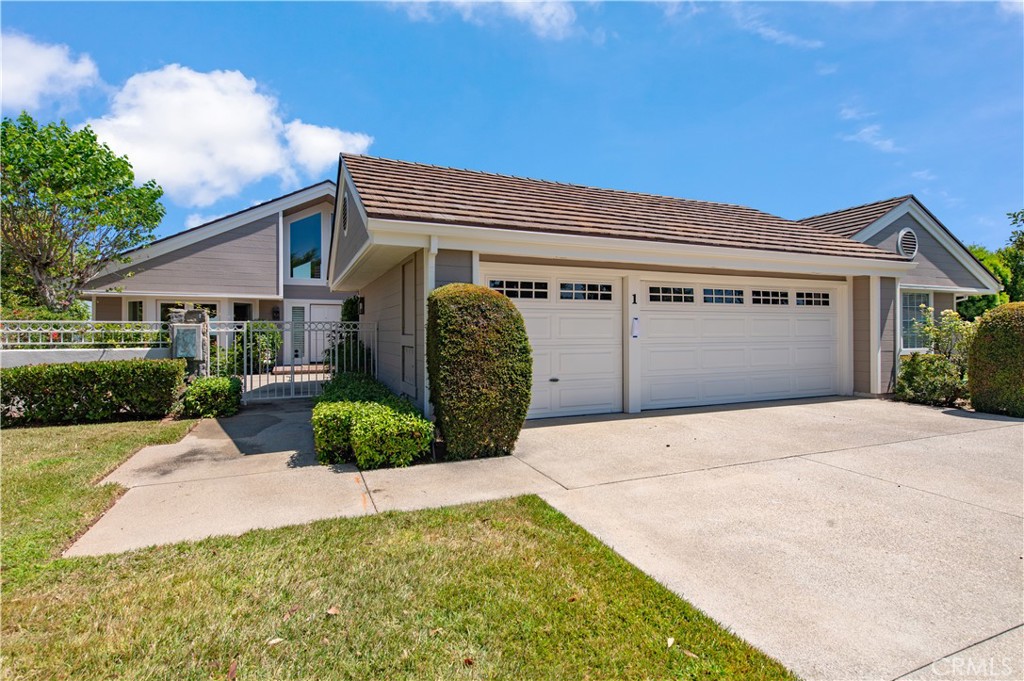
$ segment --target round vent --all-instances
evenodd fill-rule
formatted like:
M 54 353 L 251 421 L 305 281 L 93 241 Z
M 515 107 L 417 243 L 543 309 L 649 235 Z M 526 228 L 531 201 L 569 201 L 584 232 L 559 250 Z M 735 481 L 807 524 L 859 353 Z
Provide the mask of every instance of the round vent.
M 900 254 L 909 258 L 913 258 L 916 254 L 918 250 L 918 240 L 916 234 L 912 229 L 906 228 L 899 233 L 898 242 L 898 249 Z

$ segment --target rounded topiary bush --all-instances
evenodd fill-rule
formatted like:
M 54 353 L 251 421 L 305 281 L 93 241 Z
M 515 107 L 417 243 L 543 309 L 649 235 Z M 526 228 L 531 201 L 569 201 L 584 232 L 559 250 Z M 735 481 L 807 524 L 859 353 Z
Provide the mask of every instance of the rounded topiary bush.
M 1001 413 L 1024 418 L 1024 302 L 1003 304 L 989 311 L 979 318 L 977 332 L 969 352 L 968 377 L 972 404 L 976 410 L 991 413 Z
M 427 349 L 427 364 L 437 428 L 445 443 L 448 457 L 457 459 L 510 454 L 525 420 L 531 397 L 532 375 L 532 352 L 521 314 L 507 297 L 488 288 L 467 284 L 450 284 L 433 291 L 428 298 Z

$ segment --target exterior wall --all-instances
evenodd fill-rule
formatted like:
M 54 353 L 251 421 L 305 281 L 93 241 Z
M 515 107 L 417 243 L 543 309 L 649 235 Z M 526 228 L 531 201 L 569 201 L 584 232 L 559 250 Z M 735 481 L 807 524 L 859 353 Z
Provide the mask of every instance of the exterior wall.
M 612 263 L 596 261 L 581 261 L 547 258 L 538 258 L 481 254 L 480 262 L 493 262 L 564 267 L 582 267 L 596 269 L 607 269 L 652 272 L 665 272 L 691 274 L 776 278 L 843 282 L 847 279 L 842 276 L 812 275 L 781 272 L 768 272 L 722 269 L 700 268 L 682 268 L 640 264 Z
M 128 270 L 135 274 L 127 279 L 122 272 L 99 278 L 90 282 L 90 288 L 100 290 L 117 286 L 133 292 L 151 292 L 155 294 L 224 293 L 256 297 L 260 295 L 277 296 L 278 261 L 277 220 L 273 219 L 248 224 L 225 233 L 187 245 L 175 251 L 131 266 Z
M 285 284 L 283 288 L 284 292 L 284 298 L 288 299 L 321 300 L 335 302 L 341 302 L 354 294 L 350 292 L 333 292 L 325 285 L 320 284 L 312 285 Z
M 472 283 L 472 251 L 439 249 L 435 257 L 435 285 L 439 287 L 452 283 Z
M 881 391 L 885 393 L 890 392 L 894 389 L 898 353 L 897 344 L 899 335 L 897 327 L 897 308 L 899 304 L 897 281 L 892 278 L 881 277 L 879 291 L 880 302 L 879 306 L 880 362 L 879 370 Z
M 853 277 L 852 288 L 853 322 L 853 330 L 854 392 L 866 394 L 871 392 L 870 322 L 870 284 L 869 277 L 863 276 Z
M 378 378 L 396 393 L 408 395 L 422 410 L 424 393 L 420 378 L 423 360 L 425 356 L 423 276 L 423 258 L 421 251 L 390 270 L 358 292 L 365 300 L 365 312 L 359 320 L 377 323 L 377 360 Z M 413 269 L 414 287 L 413 305 L 415 310 L 412 333 L 403 333 L 403 266 L 411 261 Z
M 258 312 L 254 310 L 257 314 L 258 320 L 273 321 L 273 310 L 275 306 L 279 309 L 279 313 L 283 315 L 283 302 L 275 300 L 261 300 L 258 304 Z
M 940 316 L 942 311 L 947 310 L 955 310 L 955 297 L 953 293 L 939 292 L 933 292 L 933 305 L 936 318 Z
M 117 296 L 102 296 L 95 299 L 93 318 L 97 321 L 123 321 L 122 312 L 122 298 Z
M 165 359 L 170 358 L 170 348 L 107 348 L 105 349 L 41 349 L 5 350 L 2 354 L 2 366 L 6 368 L 29 365 L 137 359 Z
M 902 278 L 900 283 L 905 287 L 918 287 L 927 288 L 932 286 L 953 287 L 984 288 L 986 285 L 975 277 L 911 215 L 906 214 L 865 242 L 892 252 L 898 252 L 897 242 L 900 231 L 905 228 L 912 228 L 918 237 L 919 249 L 913 260 L 918 263 L 917 267 Z
M 347 203 L 347 226 L 338 240 L 339 246 L 336 252 L 332 254 L 334 276 L 338 276 L 347 267 L 358 252 L 370 240 L 367 227 L 353 197 L 352 189 L 346 180 L 343 189 L 343 201 Z M 342 206 L 336 206 L 336 220 L 340 223 Z

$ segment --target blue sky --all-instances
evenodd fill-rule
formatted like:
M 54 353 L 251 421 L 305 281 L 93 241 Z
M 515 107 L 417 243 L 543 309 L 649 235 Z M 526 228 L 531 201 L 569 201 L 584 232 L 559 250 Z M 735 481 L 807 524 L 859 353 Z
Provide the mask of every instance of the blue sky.
M 39 119 L 91 124 L 115 150 L 129 155 L 142 179 L 154 178 L 167 190 L 161 236 L 335 175 L 338 150 L 548 179 L 747 205 L 792 219 L 913 192 L 963 241 L 999 248 L 1010 234 L 1005 212 L 1024 208 L 1024 6 L 1020 1 L 980 3 L 383 3 L 3 4 L 3 114 L 27 110 Z

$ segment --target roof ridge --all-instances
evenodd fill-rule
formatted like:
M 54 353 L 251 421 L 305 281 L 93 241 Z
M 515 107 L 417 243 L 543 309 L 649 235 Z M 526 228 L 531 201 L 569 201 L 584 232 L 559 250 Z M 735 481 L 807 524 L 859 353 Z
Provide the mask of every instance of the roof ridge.
M 799 222 L 749 206 L 741 204 L 712 201 L 644 192 L 589 185 L 488 171 L 433 164 L 361 154 L 354 154 L 342 153 L 343 157 L 348 158 L 357 157 L 377 161 L 397 163 L 433 169 L 455 171 L 492 177 L 498 177 L 551 185 L 604 192 L 613 192 L 618 194 L 699 204 L 743 209 L 756 212 L 789 223 L 798 224 Z
M 912 193 L 907 195 L 892 197 L 885 199 L 873 201 L 862 204 L 825 212 L 797 219 L 794 222 L 802 223 L 810 220 L 840 213 L 878 205 L 890 202 L 897 201 L 901 202 L 911 198 L 917 199 Z

